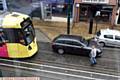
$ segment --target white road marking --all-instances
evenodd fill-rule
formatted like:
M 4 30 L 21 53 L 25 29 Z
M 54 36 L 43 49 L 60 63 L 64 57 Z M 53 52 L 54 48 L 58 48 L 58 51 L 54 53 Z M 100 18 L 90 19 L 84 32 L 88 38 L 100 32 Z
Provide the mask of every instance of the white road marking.
M 12 62 L 20 63 L 32 65 L 43 67 L 47 67 L 52 68 L 64 70 L 66 71 L 66 70 L 70 71 L 81 72 L 90 74 L 94 74 L 99 75 L 112 77 L 116 78 L 120 78 L 120 76 L 118 76 L 107 74 L 94 72 L 86 71 L 74 69 L 66 68 L 53 66 L 46 65 L 33 63 L 26 62 L 20 61 L 10 60 L 4 59 L 0 59 L 1 60 Z
M 0 65 L 5 66 L 7 66 L 17 68 L 23 69 L 36 71 L 49 73 L 61 75 L 65 76 L 69 76 L 78 78 L 82 78 L 95 80 L 99 80 L 99 79 L 100 78 L 95 78 L 83 76 L 70 74 L 58 72 L 53 71 L 43 70 L 32 68 L 20 66 L 13 65 L 3 64 L 5 63 L 0 63 Z M 100 80 L 104 80 L 105 79 L 100 79 Z

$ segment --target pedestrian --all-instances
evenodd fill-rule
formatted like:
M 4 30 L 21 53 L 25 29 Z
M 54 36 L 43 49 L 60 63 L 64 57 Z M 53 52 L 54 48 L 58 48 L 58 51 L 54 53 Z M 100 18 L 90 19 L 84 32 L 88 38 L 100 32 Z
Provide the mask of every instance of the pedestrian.
M 96 64 L 97 64 L 96 59 L 96 54 L 97 50 L 94 44 L 92 47 L 92 49 L 90 53 L 90 61 L 92 66 Z

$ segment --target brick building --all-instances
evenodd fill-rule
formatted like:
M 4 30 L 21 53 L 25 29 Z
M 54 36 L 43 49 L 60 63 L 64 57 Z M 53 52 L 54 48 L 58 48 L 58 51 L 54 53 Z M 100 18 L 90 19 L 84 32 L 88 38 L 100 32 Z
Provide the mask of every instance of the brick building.
M 98 15 L 95 14 L 99 14 L 99 20 L 99 21 L 104 22 L 109 22 L 113 25 L 114 25 L 116 13 L 117 11 L 117 0 L 74 0 L 74 21 L 76 22 L 83 21 L 87 21 L 92 17 L 94 20 L 97 16 L 98 18 Z

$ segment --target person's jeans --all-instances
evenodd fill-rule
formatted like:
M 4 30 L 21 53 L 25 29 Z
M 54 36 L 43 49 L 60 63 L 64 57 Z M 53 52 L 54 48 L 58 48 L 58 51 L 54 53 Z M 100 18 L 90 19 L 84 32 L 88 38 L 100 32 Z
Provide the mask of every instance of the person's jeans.
M 95 57 L 91 57 L 90 62 L 91 60 L 91 64 L 96 64 L 96 60 Z

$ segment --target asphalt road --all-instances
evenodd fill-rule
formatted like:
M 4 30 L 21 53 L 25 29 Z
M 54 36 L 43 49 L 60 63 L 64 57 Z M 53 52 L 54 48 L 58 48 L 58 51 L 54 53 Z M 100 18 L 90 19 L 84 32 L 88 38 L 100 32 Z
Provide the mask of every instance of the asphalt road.
M 24 59 L 0 59 L 0 67 L 2 76 L 5 77 L 12 76 L 10 77 L 17 76 L 23 76 L 21 77 L 30 76 L 36 76 L 41 78 L 41 80 L 97 80 L 101 79 L 108 80 L 118 80 L 118 79 L 120 75 L 120 56 L 119 52 L 120 52 L 119 48 L 104 48 L 103 55 L 101 58 L 97 58 L 97 65 L 93 67 L 90 66 L 89 57 L 77 55 L 75 54 L 70 54 L 60 55 L 52 51 L 50 42 L 49 38 L 46 37 L 44 33 L 43 33 L 38 30 L 36 30 L 36 32 L 39 48 L 39 52 L 34 56 L 30 58 Z

